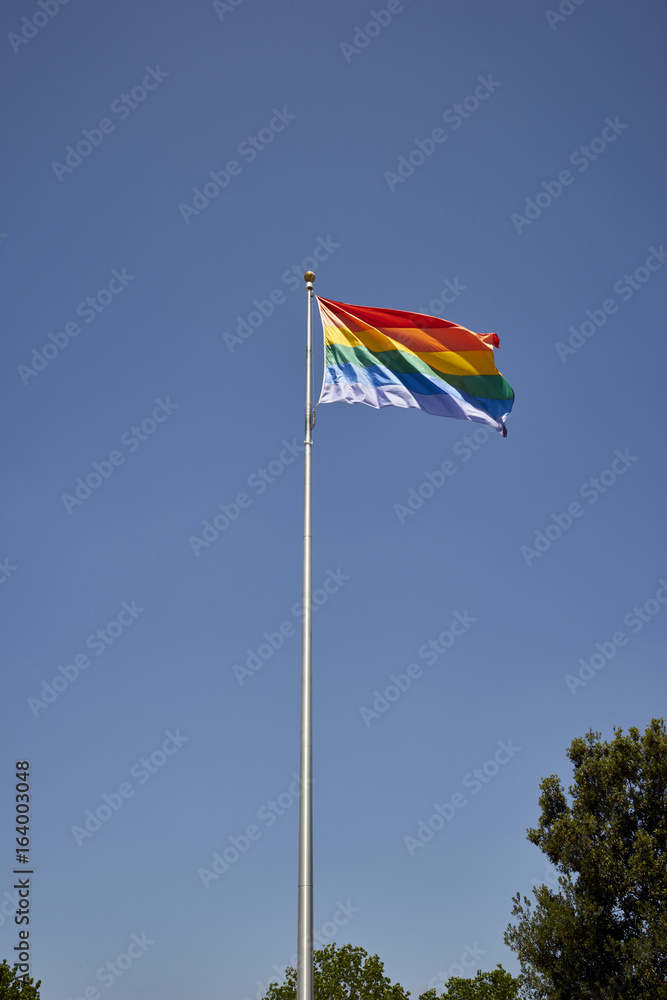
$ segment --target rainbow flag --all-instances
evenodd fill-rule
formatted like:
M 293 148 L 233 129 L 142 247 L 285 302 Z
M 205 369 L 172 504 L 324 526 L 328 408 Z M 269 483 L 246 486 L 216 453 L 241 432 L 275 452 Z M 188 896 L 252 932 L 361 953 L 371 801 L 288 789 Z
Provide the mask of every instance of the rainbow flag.
M 325 351 L 325 375 L 319 402 L 365 403 L 377 408 L 390 405 L 417 408 L 431 414 L 475 421 L 493 426 L 506 436 L 505 421 L 514 403 L 514 391 L 495 366 L 493 348 L 500 346 L 496 333 L 479 334 L 440 318 L 424 314 L 351 305 L 317 297 L 324 331 Z

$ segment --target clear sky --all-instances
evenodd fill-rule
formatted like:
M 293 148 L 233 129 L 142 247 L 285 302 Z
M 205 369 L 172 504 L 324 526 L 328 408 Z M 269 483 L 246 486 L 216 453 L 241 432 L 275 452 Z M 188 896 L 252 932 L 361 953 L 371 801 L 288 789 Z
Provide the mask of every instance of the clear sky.
M 473 330 L 499 334 L 498 366 L 517 393 L 507 437 L 416 411 L 337 404 L 318 408 L 314 447 L 315 923 L 323 940 L 363 945 L 415 996 L 449 974 L 517 965 L 502 940 L 514 895 L 550 874 L 524 831 L 538 821 L 539 780 L 556 772 L 568 783 L 567 745 L 591 727 L 605 735 L 664 713 L 664 643 L 667 621 L 663 388 L 667 221 L 664 200 L 664 4 L 611 0 L 529 2 L 185 0 L 6 0 L 1 10 L 4 161 L 0 249 L 4 290 L 2 603 L 3 695 L 1 956 L 13 955 L 15 761 L 31 762 L 31 973 L 43 979 L 44 1000 L 242 1000 L 254 997 L 296 951 L 297 806 L 305 293 L 301 273 L 312 266 L 320 295 L 348 303 L 438 313 Z

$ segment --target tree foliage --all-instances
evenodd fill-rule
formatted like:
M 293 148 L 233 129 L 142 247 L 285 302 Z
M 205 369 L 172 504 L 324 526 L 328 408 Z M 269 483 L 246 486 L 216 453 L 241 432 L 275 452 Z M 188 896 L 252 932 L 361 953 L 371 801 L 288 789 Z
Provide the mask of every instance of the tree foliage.
M 520 981 L 498 965 L 496 969 L 490 972 L 484 972 L 478 971 L 474 979 L 457 977 L 451 977 L 445 984 L 445 991 L 439 1000 L 519 1000 Z M 418 1000 L 438 1000 L 434 989 L 420 996 Z
M 39 989 L 41 985 L 41 981 L 36 982 L 28 977 L 26 982 L 21 978 L 16 979 L 15 974 L 17 970 L 17 966 L 12 967 L 4 960 L 0 965 L 0 1000 L 39 1000 Z
M 557 892 L 542 884 L 535 891 L 535 902 L 516 895 L 512 914 L 519 922 L 506 928 L 505 941 L 518 955 L 525 979 L 527 996 L 534 1000 L 667 1000 L 667 735 L 663 719 L 653 719 L 643 734 L 631 727 L 626 735 L 617 727 L 612 741 L 602 742 L 600 733 L 588 732 L 584 738 L 574 739 L 567 752 L 575 773 L 569 801 L 556 774 L 542 780 L 539 825 L 528 830 L 528 839 L 542 850 L 559 872 Z
M 349 945 L 337 946 L 333 943 L 314 952 L 314 1000 L 409 1000 L 409 994 L 398 984 L 392 984 L 384 974 L 384 966 L 377 955 L 371 956 L 362 948 Z M 296 1000 L 296 970 L 288 966 L 283 985 L 270 984 L 264 1000 Z

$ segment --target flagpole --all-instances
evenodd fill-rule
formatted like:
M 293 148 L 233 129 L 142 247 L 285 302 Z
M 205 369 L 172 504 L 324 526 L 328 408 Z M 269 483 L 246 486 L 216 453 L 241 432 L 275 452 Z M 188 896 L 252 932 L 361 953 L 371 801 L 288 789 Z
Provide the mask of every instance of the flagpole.
M 297 1000 L 313 1000 L 313 840 L 312 777 L 312 585 L 311 575 L 312 563 L 312 469 L 311 462 L 312 440 L 312 308 L 314 273 L 308 270 L 303 276 L 306 282 L 307 300 L 306 395 L 305 418 L 304 495 L 302 659 L 299 826 L 298 897 L 297 986 Z

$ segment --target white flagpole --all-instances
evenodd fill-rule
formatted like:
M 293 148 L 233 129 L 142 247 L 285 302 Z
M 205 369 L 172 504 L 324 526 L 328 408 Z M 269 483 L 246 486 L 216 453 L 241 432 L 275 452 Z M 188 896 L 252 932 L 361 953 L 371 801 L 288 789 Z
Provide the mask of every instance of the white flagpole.
M 312 308 L 314 273 L 308 270 L 305 274 L 307 297 L 306 403 L 305 424 L 303 574 L 302 664 L 299 835 L 297 978 L 297 1000 L 313 1000 L 313 828 L 312 789 L 312 527 L 311 489 L 312 485 L 311 453 L 312 449 Z

